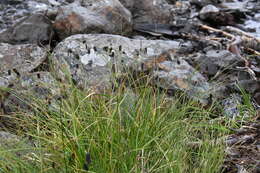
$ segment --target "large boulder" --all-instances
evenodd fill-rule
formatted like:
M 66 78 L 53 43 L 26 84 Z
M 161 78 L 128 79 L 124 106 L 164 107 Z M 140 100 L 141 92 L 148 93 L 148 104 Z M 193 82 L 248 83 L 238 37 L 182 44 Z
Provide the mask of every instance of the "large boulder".
M 47 52 L 43 49 L 39 47 L 36 45 L 28 44 L 16 45 L 12 45 L 5 43 L 0 43 L 0 63 L 1 61 L 0 68 L 0 87 L 7 87 L 11 85 L 17 77 L 21 76 L 23 74 L 30 72 L 35 69 L 46 60 L 47 56 Z
M 111 82 L 114 74 L 119 75 L 125 68 L 129 68 L 135 64 L 141 64 L 142 59 L 148 56 L 153 56 L 161 54 L 162 52 L 178 48 L 179 42 L 174 41 L 152 40 L 146 40 L 130 39 L 122 36 L 103 34 L 90 34 L 86 35 L 75 35 L 70 37 L 59 43 L 54 50 L 53 59 L 55 70 L 58 78 L 64 81 L 67 81 L 66 75 L 79 87 L 85 89 L 95 88 L 102 91 L 102 90 L 111 88 L 112 83 Z
M 72 36 L 66 39 L 57 46 L 54 51 L 53 58 L 54 65 L 57 77 L 63 81 L 72 81 L 79 87 L 83 89 L 91 89 L 98 93 L 112 88 L 113 80 L 127 76 L 125 74 L 133 75 L 133 73 L 138 74 L 144 72 L 149 74 L 155 80 L 151 84 L 167 90 L 177 90 L 186 92 L 190 96 L 194 98 L 203 98 L 198 100 L 206 102 L 206 100 L 209 94 L 209 86 L 204 77 L 193 68 L 183 59 L 176 59 L 179 55 L 175 52 L 179 49 L 179 42 L 174 41 L 152 40 L 145 40 L 131 39 L 116 35 L 96 34 L 90 34 L 86 35 L 78 35 Z
M 73 3 L 66 6 L 61 7 L 55 21 L 53 25 L 59 36 L 62 40 L 68 36 L 76 34 L 91 33 L 99 33 L 122 34 L 126 34 L 132 30 L 132 18 L 131 14 L 119 1 L 115 0 L 102 0 L 100 1 L 83 1 L 79 3 Z

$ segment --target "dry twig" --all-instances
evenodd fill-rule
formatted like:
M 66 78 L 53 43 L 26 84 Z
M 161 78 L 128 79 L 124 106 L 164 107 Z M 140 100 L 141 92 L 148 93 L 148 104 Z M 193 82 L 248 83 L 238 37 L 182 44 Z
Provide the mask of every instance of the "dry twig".
M 240 36 L 241 36 L 241 45 L 244 45 L 242 46 L 246 47 L 256 50 L 254 51 L 256 54 L 260 54 L 260 52 L 257 51 L 260 50 L 260 39 L 252 36 L 245 32 L 233 27 L 229 27 L 229 30 L 236 33 Z M 219 33 L 232 40 L 234 40 L 237 36 L 234 35 L 222 30 L 211 27 L 206 25 L 201 24 L 198 26 L 202 29 L 214 32 Z

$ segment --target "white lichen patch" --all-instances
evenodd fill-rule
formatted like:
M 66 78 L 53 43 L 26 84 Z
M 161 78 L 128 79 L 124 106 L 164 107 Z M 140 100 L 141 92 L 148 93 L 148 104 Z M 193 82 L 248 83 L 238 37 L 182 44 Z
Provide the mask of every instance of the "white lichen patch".
M 90 53 L 88 54 L 86 54 L 82 56 L 80 56 L 80 61 L 85 65 L 91 65 L 92 67 L 99 66 L 106 66 L 108 62 L 109 62 L 111 58 L 110 57 L 105 55 L 106 54 L 97 54 L 94 49 L 90 49 Z

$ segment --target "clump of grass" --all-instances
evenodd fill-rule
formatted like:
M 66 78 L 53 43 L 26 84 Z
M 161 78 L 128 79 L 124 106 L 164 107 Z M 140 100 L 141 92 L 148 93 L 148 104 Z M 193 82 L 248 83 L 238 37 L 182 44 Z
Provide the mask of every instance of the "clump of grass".
M 44 105 L 38 104 L 34 106 L 37 111 L 36 115 L 23 115 L 15 119 L 20 134 L 24 134 L 34 142 L 34 146 L 28 154 L 22 156 L 18 156 L 12 151 L 0 150 L 2 157 L 0 161 L 1 172 L 48 172 L 52 173 L 57 172 L 109 172 L 113 173 L 146 172 L 185 172 L 212 173 L 220 171 L 224 156 L 224 144 L 220 140 L 228 131 L 224 124 L 223 126 L 222 120 L 212 120 L 216 113 L 214 107 L 206 109 L 202 108 L 199 104 L 193 101 L 181 98 L 174 98 L 170 99 L 163 93 L 148 87 L 144 87 L 132 90 L 118 90 L 117 92 L 109 94 L 97 95 L 90 92 L 84 92 L 72 87 L 68 93 L 67 98 L 62 100 L 59 108 L 50 110 Z

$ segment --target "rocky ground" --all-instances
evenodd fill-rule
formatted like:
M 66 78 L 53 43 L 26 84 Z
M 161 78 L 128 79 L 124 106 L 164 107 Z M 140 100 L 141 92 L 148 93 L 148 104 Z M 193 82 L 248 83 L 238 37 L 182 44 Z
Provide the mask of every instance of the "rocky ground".
M 167 91 L 171 94 L 177 91 L 184 92 L 189 97 L 198 101 L 205 106 L 210 105 L 214 99 L 222 102 L 226 117 L 234 118 L 239 114 L 238 108 L 242 100 L 240 92 L 242 88 L 252 96 L 250 101 L 254 105 L 255 109 L 259 109 L 260 97 L 260 2 L 256 0 L 166 0 L 29 0 L 1 0 L 0 5 L 0 87 L 6 92 L 0 91 L 1 114 L 11 114 L 17 111 L 31 112 L 29 95 L 33 95 L 43 100 L 53 109 L 62 95 L 56 81 L 66 82 L 70 81 L 83 90 L 91 89 L 99 94 L 114 89 L 118 83 L 128 75 L 136 75 L 147 74 L 151 79 L 151 85 Z M 260 172 L 259 154 L 260 150 L 259 114 L 253 123 L 248 122 L 227 139 L 227 156 L 224 168 L 225 172 Z M 1 132 L 0 139 L 16 138 L 6 132 Z M 5 125 L 5 121 L 2 117 L 0 127 Z

